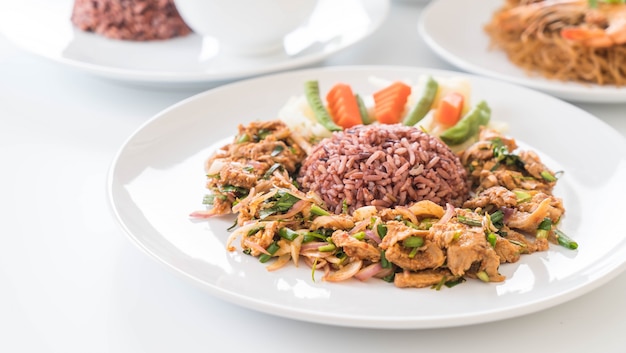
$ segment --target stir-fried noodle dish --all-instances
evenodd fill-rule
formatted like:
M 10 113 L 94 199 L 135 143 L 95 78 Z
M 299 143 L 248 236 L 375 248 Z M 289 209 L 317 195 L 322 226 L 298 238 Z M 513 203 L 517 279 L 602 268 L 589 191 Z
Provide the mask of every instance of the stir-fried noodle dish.
M 233 140 L 208 157 L 206 164 L 207 185 L 206 208 L 192 212 L 191 217 L 201 219 L 236 213 L 236 222 L 226 242 L 227 249 L 256 257 L 272 272 L 286 266 L 304 266 L 311 269 L 312 280 L 335 282 L 353 279 L 364 281 L 382 279 L 399 287 L 449 287 L 469 279 L 478 279 L 485 282 L 500 282 L 506 279 L 499 271 L 500 264 L 518 262 L 522 255 L 547 250 L 552 243 L 576 250 L 577 245 L 558 228 L 565 211 L 561 200 L 552 193 L 560 174 L 543 164 L 536 152 L 519 149 L 515 139 L 504 134 L 501 126 L 491 119 L 491 107 L 484 101 L 471 105 L 469 84 L 465 79 L 421 77 L 416 85 L 398 81 L 384 85 L 368 97 L 354 94 L 349 84 L 335 83 L 323 100 L 318 81 L 306 81 L 304 94 L 289 101 L 277 119 L 240 125 Z
M 532 74 L 539 74 L 550 79 L 607 85 L 622 86 L 626 84 L 626 3 L 622 0 L 505 0 L 503 6 L 496 11 L 485 28 L 486 32 L 490 37 L 493 47 L 503 50 L 512 62 Z

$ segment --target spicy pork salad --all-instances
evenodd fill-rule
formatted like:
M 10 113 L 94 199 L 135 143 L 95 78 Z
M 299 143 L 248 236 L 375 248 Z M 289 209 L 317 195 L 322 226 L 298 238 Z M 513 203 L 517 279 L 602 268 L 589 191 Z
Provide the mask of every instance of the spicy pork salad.
M 554 243 L 574 250 L 578 246 L 558 228 L 565 211 L 562 201 L 552 193 L 561 172 L 550 170 L 532 150 L 521 150 L 513 137 L 507 135 L 491 116 L 491 109 L 486 101 L 471 102 L 471 86 L 466 79 L 423 76 L 415 83 L 372 78 L 372 92 L 354 92 L 349 83 L 331 83 L 326 87 L 314 80 L 304 82 L 302 94 L 292 97 L 274 120 L 253 122 L 239 127 L 233 140 L 208 158 L 205 166 L 208 192 L 203 201 L 207 208 L 191 212 L 192 218 L 207 218 L 236 213 L 236 222 L 227 241 L 228 251 L 237 251 L 237 241 L 242 252 L 255 257 L 271 271 L 287 266 L 305 266 L 311 269 L 311 278 L 332 282 L 354 279 L 362 281 L 381 279 L 399 287 L 432 288 L 450 287 L 469 278 L 489 282 L 505 281 L 499 270 L 500 264 L 518 262 L 522 255 L 546 250 Z

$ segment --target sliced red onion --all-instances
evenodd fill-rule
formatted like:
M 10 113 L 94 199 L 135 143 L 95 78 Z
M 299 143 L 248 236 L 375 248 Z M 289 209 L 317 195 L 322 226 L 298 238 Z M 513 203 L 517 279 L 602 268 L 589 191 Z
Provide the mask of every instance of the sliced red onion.
M 370 221 L 368 220 L 363 220 L 365 221 L 360 221 L 355 224 L 355 225 L 349 232 L 350 235 L 353 235 L 357 233 L 366 229 L 366 228 L 370 223 Z
M 326 242 L 309 242 L 303 244 L 300 249 L 301 253 L 304 252 L 312 250 L 317 250 L 320 246 L 324 246 L 329 244 Z
M 249 240 L 250 239 L 244 239 L 243 241 L 243 245 L 247 247 L 257 251 L 264 254 L 270 255 L 270 254 L 266 249 L 262 247 L 258 244 Z
M 346 280 L 354 276 L 361 269 L 362 263 L 361 259 L 350 263 L 344 266 L 340 269 L 334 272 L 331 272 L 324 276 L 325 281 L 333 282 L 337 282 Z
M 390 267 L 391 268 L 384 268 L 376 274 L 373 276 L 376 278 L 382 278 L 386 276 L 391 275 L 394 271 L 394 269 Z
M 194 218 L 204 219 L 209 218 L 213 216 L 215 216 L 215 212 L 211 209 L 212 210 L 198 210 L 194 211 L 189 214 L 189 217 Z
M 378 262 L 369 265 L 363 268 L 353 276 L 361 281 L 369 280 L 368 279 L 377 275 L 383 268 L 380 262 Z
M 503 221 L 506 222 L 508 221 L 511 216 L 514 212 L 514 209 L 509 207 L 501 207 L 501 209 L 503 213 Z
M 291 258 L 290 254 L 286 254 L 279 256 L 276 261 L 273 262 L 265 268 L 269 271 L 274 271 L 283 267 L 287 264 L 288 264 L 291 259 Z
M 454 206 L 449 203 L 447 203 L 446 206 L 446 211 L 442 217 L 437 223 L 445 223 L 449 222 L 451 218 L 455 215 L 455 210 Z
M 382 241 L 382 240 L 376 233 L 371 230 L 367 229 L 366 231 L 365 229 L 365 237 L 370 240 L 374 241 L 376 244 L 380 244 Z

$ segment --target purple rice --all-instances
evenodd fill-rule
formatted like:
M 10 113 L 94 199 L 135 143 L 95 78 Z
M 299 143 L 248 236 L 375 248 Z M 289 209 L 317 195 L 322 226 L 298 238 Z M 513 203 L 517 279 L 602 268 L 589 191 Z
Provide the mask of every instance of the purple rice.
M 339 132 L 315 145 L 309 156 L 303 162 L 297 180 L 305 191 L 314 191 L 321 197 L 328 209 L 336 213 L 343 213 L 345 206 L 350 213 L 361 206 L 393 207 L 427 199 L 443 206 L 447 203 L 460 207 L 467 198 L 469 190 L 467 182 L 466 172 L 457 156 L 440 140 L 416 128 L 407 126 L 377 124 L 364 126 L 360 125 Z

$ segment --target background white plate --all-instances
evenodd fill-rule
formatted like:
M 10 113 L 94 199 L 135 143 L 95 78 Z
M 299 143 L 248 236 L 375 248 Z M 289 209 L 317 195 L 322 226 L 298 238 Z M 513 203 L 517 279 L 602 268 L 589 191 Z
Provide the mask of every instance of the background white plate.
M 401 67 L 335 67 L 323 69 L 297 71 L 248 80 L 220 87 L 184 100 L 152 118 L 126 141 L 113 161 L 108 180 L 108 191 L 112 210 L 123 229 L 137 246 L 170 269 L 205 289 L 213 295 L 248 308 L 284 317 L 334 325 L 380 328 L 428 328 L 464 325 L 513 317 L 537 311 L 570 300 L 608 281 L 624 269 L 626 258 L 626 231 L 623 225 L 623 203 L 626 198 L 626 157 L 614 152 L 626 150 L 626 140 L 606 124 L 574 106 L 544 94 L 491 79 L 469 76 L 473 86 L 473 100 L 485 99 L 493 109 L 493 118 L 507 123 L 513 136 L 537 150 L 548 165 L 564 172 L 554 193 L 563 198 L 567 212 L 561 228 L 579 243 L 579 250 L 573 251 L 554 245 L 549 251 L 525 256 L 518 263 L 501 265 L 500 271 L 508 278 L 505 282 L 486 284 L 471 280 L 451 289 L 399 289 L 383 281 L 331 283 L 311 280 L 311 269 L 290 267 L 270 273 L 254 257 L 225 251 L 225 243 L 233 218 L 194 222 L 188 219 L 189 212 L 201 208 L 205 180 L 203 164 L 213 149 L 235 134 L 237 125 L 259 119 L 273 119 L 290 96 L 303 94 L 303 82 L 312 79 L 319 79 L 322 91 L 338 81 L 350 83 L 355 91 L 365 95 L 375 90 L 368 78 L 373 76 L 391 79 L 416 79 L 425 72 L 439 76 L 462 75 L 457 73 Z
M 143 83 L 216 83 L 311 65 L 362 40 L 377 30 L 387 16 L 389 9 L 389 0 L 321 0 L 309 22 L 289 34 L 284 40 L 285 52 L 262 57 L 250 58 L 230 56 L 219 51 L 219 43 L 211 37 L 202 37 L 195 34 L 163 41 L 140 42 L 112 40 L 96 34 L 83 32 L 72 25 L 70 18 L 74 0 L 21 0 L 17 1 L 5 1 L 0 4 L 0 33 L 25 49 L 42 56 L 94 74 L 114 79 Z
M 483 0 L 479 2 L 463 0 L 433 0 L 423 11 L 418 22 L 418 31 L 428 45 L 439 55 L 450 63 L 466 71 L 527 86 L 570 101 L 589 102 L 622 103 L 626 102 L 626 87 L 604 86 L 551 80 L 538 76 L 528 76 L 525 71 L 510 62 L 503 51 L 489 49 L 489 38 L 482 28 L 489 22 L 493 12 L 503 4 L 505 0 Z

